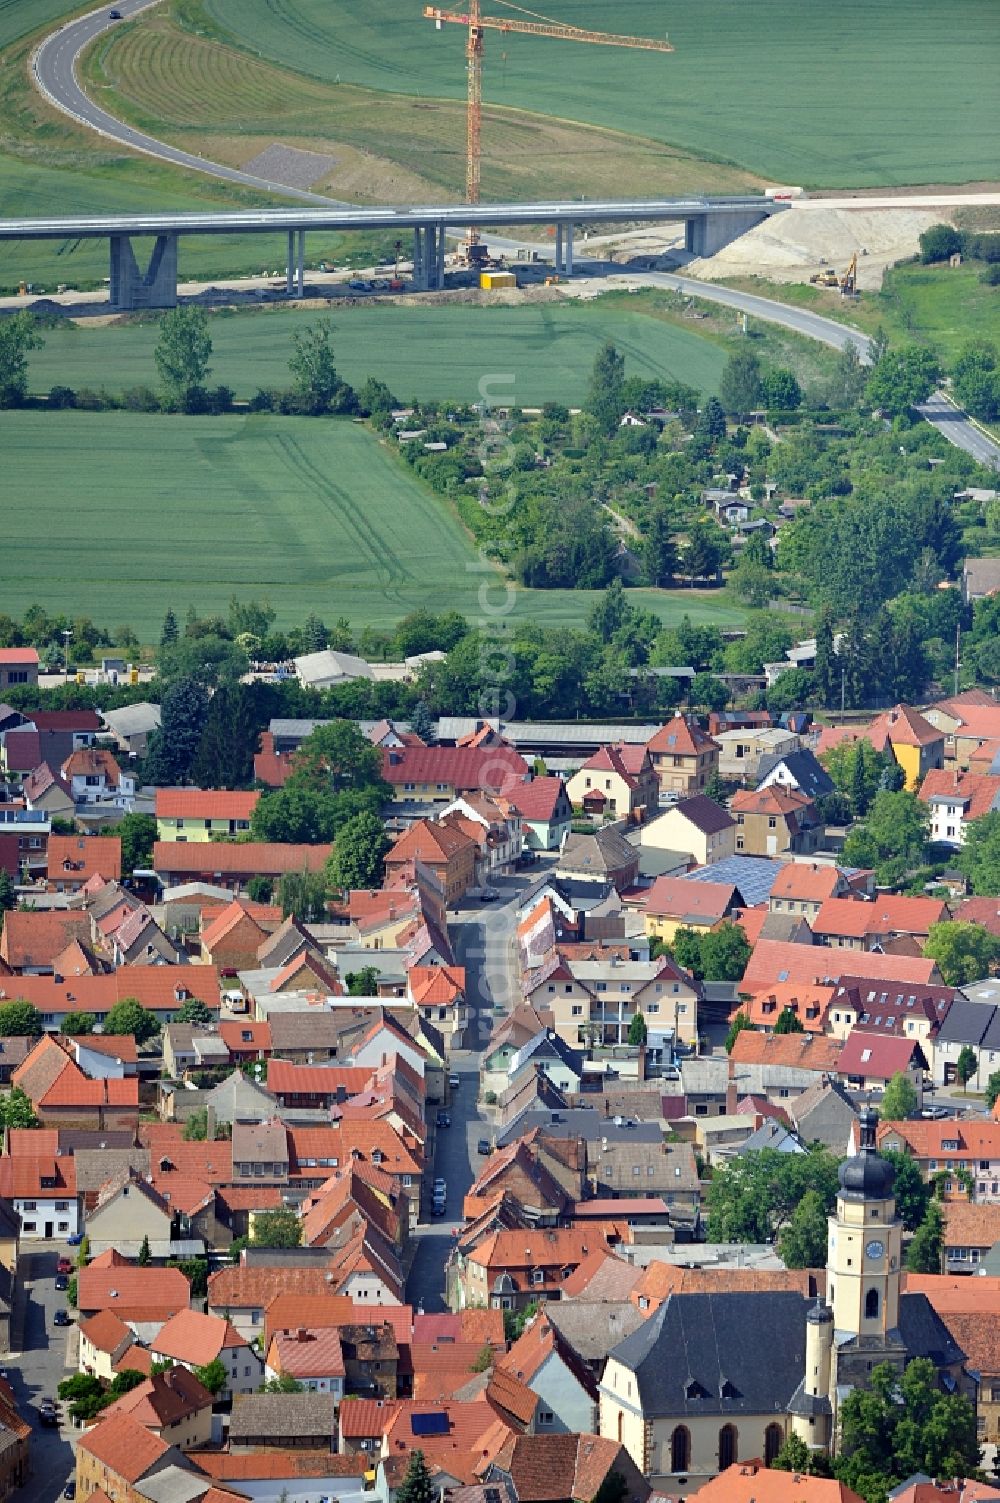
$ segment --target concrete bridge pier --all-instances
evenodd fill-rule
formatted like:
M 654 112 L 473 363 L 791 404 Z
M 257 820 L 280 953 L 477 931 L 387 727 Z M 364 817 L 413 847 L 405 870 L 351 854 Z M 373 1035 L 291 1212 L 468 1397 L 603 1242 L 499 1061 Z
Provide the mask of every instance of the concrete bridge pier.
M 294 296 L 300 298 L 304 295 L 304 264 L 305 230 L 289 230 L 287 238 L 286 278 L 286 295 L 290 298 Z
M 428 224 L 414 229 L 413 285 L 416 291 L 439 290 L 444 287 L 445 231 L 443 225 Z
M 124 311 L 145 308 L 161 308 L 177 306 L 177 235 L 175 231 L 157 235 L 146 271 L 141 271 L 136 260 L 131 238 L 128 234 L 110 236 L 110 300 L 112 307 Z
M 685 222 L 685 250 L 698 257 L 709 257 L 769 217 L 769 213 L 754 209 L 738 208 L 727 210 L 716 207 L 713 212 L 690 217 Z
M 555 228 L 555 250 L 554 269 L 557 274 L 573 275 L 574 255 L 573 224 L 568 222 L 564 223 L 558 222 Z

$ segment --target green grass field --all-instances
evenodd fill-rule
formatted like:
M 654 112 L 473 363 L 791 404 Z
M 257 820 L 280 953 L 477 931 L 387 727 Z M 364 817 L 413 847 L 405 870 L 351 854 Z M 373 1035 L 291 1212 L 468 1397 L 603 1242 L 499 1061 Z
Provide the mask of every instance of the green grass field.
M 343 614 L 355 625 L 387 626 L 418 606 L 479 616 L 479 587 L 484 578 L 471 541 L 445 503 L 417 481 L 391 451 L 360 425 L 339 421 L 262 417 L 197 418 L 28 411 L 3 414 L 5 527 L 3 609 L 17 616 L 34 602 L 91 618 L 110 629 L 128 622 L 145 642 L 156 640 L 165 609 L 223 612 L 232 593 L 270 599 L 283 626 L 301 622 L 312 609 L 331 620 Z M 517 614 L 555 624 L 581 625 L 594 598 L 583 592 L 517 592 Z M 682 590 L 636 594 L 668 622 L 687 611 L 695 620 L 738 621 L 742 614 L 723 600 Z
M 544 13 L 561 22 L 637 35 L 671 36 L 674 55 L 587 46 L 563 41 L 488 32 L 484 90 L 486 101 L 588 122 L 660 141 L 784 181 L 839 186 L 973 181 L 995 177 L 1000 152 L 994 81 L 1000 61 L 1000 37 L 994 0 L 952 0 L 946 7 L 904 0 L 767 0 L 766 4 L 734 4 L 732 0 L 616 0 L 548 0 Z M 200 0 L 183 0 L 185 12 L 196 20 L 201 9 L 215 28 L 254 52 L 319 79 L 400 94 L 461 99 L 464 89 L 463 28 L 424 21 L 419 0 Z
M 726 354 L 721 346 L 662 320 L 626 309 L 567 301 L 514 307 L 372 304 L 332 310 L 337 366 L 346 379 L 358 385 L 370 374 L 384 380 L 401 400 L 418 397 L 473 402 L 480 398 L 479 383 L 484 376 L 514 376 L 514 386 L 502 386 L 503 399 L 529 406 L 552 400 L 576 406 L 583 400 L 595 353 L 611 338 L 626 357 L 629 374 L 680 379 L 707 394 L 716 390 Z M 159 331 L 154 323 L 105 326 L 65 325 L 44 331 L 45 348 L 31 357 L 31 389 L 42 394 L 55 384 L 116 389 L 157 382 L 153 351 Z M 287 386 L 292 330 L 317 317 L 314 311 L 283 309 L 213 317 L 210 326 L 213 343 L 212 380 L 230 385 L 239 398 L 249 397 L 258 387 Z

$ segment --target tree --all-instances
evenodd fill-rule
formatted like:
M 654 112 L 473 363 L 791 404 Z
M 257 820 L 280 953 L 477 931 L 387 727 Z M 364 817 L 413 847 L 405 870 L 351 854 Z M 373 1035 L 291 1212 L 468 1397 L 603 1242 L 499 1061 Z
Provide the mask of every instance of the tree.
M 109 1010 L 103 1026 L 103 1034 L 111 1036 L 133 1036 L 140 1046 L 160 1033 L 160 1022 L 156 1015 L 143 1007 L 136 998 L 124 998 Z
M 935 960 L 946 985 L 958 987 L 988 976 L 1000 958 L 1000 939 L 977 923 L 957 921 L 945 921 L 931 926 L 924 947 L 924 955 Z
M 793 1433 L 789 1433 L 774 1459 L 770 1464 L 772 1468 L 807 1475 L 827 1477 L 831 1474 L 830 1460 L 822 1453 L 812 1453 L 804 1441 Z
M 348 988 L 348 994 L 352 996 L 370 997 L 378 995 L 379 972 L 374 965 L 362 966 L 358 972 L 347 972 L 345 978 Z
M 912 408 L 927 400 L 940 378 L 940 369 L 936 356 L 923 346 L 911 345 L 894 351 L 887 351 L 877 362 L 868 378 L 865 394 L 868 402 L 888 416 L 905 416 Z
M 77 1014 L 69 1014 L 62 1019 L 59 1029 L 60 1035 L 72 1037 L 80 1037 L 93 1034 L 96 1024 L 96 1016 L 92 1013 L 84 1012 Z
M 41 1016 L 32 1004 L 22 999 L 16 999 L 0 1005 L 0 1037 L 9 1037 L 22 1036 L 39 1038 L 43 1031 Z
M 208 329 L 208 319 L 203 309 L 188 305 L 175 307 L 162 316 L 158 341 L 154 350 L 154 360 L 163 386 L 166 405 L 174 409 L 188 410 L 195 406 L 205 386 L 212 352 L 212 342 Z
M 77 1424 L 83 1424 L 94 1418 L 114 1400 L 105 1390 L 99 1379 L 89 1374 L 78 1373 L 59 1383 L 57 1389 L 58 1397 L 68 1403 L 70 1416 Z
M 284 917 L 293 916 L 303 922 L 318 922 L 326 915 L 326 883 L 322 874 L 303 871 L 285 873 L 279 881 L 278 902 Z
M 835 371 L 829 389 L 829 400 L 831 407 L 837 410 L 848 410 L 858 407 L 866 384 L 867 374 L 865 367 L 861 363 L 859 351 L 853 341 L 846 341 L 836 362 Z
M 775 1034 L 803 1033 L 805 1028 L 797 1015 L 791 1008 L 786 1006 L 782 1010 L 775 1022 L 773 1030 Z
M 160 645 L 167 646 L 177 642 L 179 635 L 179 629 L 176 615 L 172 608 L 168 608 L 165 614 L 161 630 Z
M 838 1188 L 838 1159 L 826 1149 L 816 1147 L 803 1154 L 783 1154 L 771 1148 L 743 1155 L 715 1169 L 708 1190 L 708 1241 L 773 1242 L 791 1222 L 796 1209 L 809 1190 L 817 1192 L 825 1215 L 833 1210 Z
M 212 1021 L 213 1015 L 205 1003 L 197 997 L 188 997 L 174 1015 L 173 1021 L 179 1023 L 207 1024 Z
M 1000 411 L 1000 377 L 997 373 L 998 353 L 996 345 L 984 339 L 973 339 L 964 345 L 956 358 L 952 371 L 952 384 L 956 400 L 975 417 L 986 422 L 994 421 Z
M 647 530 L 642 543 L 642 554 L 645 582 L 652 587 L 668 587 L 681 565 L 669 509 L 664 505 L 654 505 L 650 513 Z
M 742 978 L 750 958 L 751 948 L 742 927 L 727 920 L 718 927 L 703 934 L 700 941 L 700 978 L 711 982 L 722 981 L 737 981 Z
M 965 826 L 965 841 L 957 855 L 956 863 L 961 871 L 967 875 L 975 895 L 1000 896 L 1000 811 L 994 811 L 971 821 Z
M 431 711 L 426 701 L 421 698 L 417 702 L 410 716 L 410 725 L 411 731 L 427 744 L 431 744 L 436 737 L 437 727 L 437 718 Z
M 784 368 L 774 368 L 763 376 L 761 383 L 761 393 L 765 407 L 770 411 L 791 411 L 798 408 L 802 401 L 802 391 L 797 379 L 792 371 Z
M 255 1213 L 251 1238 L 251 1245 L 260 1247 L 283 1248 L 293 1248 L 301 1245 L 302 1231 L 302 1223 L 296 1212 L 290 1209 L 269 1210 Z
M 688 694 L 690 704 L 704 709 L 717 711 L 725 708 L 731 696 L 728 686 L 720 679 L 713 674 L 706 672 L 699 672 L 691 679 Z
M 38 1124 L 31 1100 L 20 1087 L 15 1086 L 5 1095 L 0 1096 L 0 1127 L 9 1129 L 20 1128 L 35 1128 Z
M 224 683 L 216 690 L 209 703 L 199 743 L 191 767 L 191 780 L 201 787 L 228 788 L 244 787 L 253 780 L 253 761 L 259 738 L 260 724 L 254 705 L 252 687 L 241 683 Z
M 961 238 L 957 230 L 951 225 L 940 223 L 931 226 L 919 235 L 920 259 L 925 265 L 948 260 L 951 256 L 960 252 L 962 245 Z
M 148 1234 L 147 1233 L 143 1238 L 137 1257 L 137 1262 L 139 1266 L 146 1266 L 150 1264 L 152 1257 Z
M 223 1393 L 227 1386 L 228 1377 L 225 1365 L 218 1357 L 206 1364 L 194 1368 L 194 1375 L 216 1399 Z
M 131 812 L 126 814 L 111 832 L 121 840 L 123 875 L 128 876 L 137 868 L 148 870 L 152 861 L 153 847 L 157 837 L 157 822 L 153 815 Z
M 881 791 L 876 795 L 865 821 L 851 830 L 845 842 L 843 856 L 846 865 L 875 868 L 878 883 L 892 886 L 901 879 L 907 870 L 921 863 L 926 846 L 929 823 L 927 806 L 920 803 L 916 795 L 906 791 L 893 792 Z
M 883 1149 L 880 1155 L 894 1167 L 894 1196 L 898 1213 L 906 1230 L 912 1232 L 918 1228 L 924 1219 L 931 1196 L 930 1186 L 924 1180 L 917 1162 L 908 1152 Z
M 683 551 L 684 570 L 692 585 L 696 579 L 715 578 L 727 555 L 728 544 L 720 528 L 710 521 L 705 520 L 694 523 L 689 530 L 687 543 Z
M 624 358 L 611 341 L 604 344 L 595 357 L 584 409 L 597 420 L 603 433 L 609 435 L 615 432 L 625 409 L 623 390 L 625 365 Z
M 495 1359 L 494 1348 L 487 1342 L 480 1350 L 472 1364 L 471 1371 L 478 1373 L 486 1372 L 492 1367 Z
M 334 852 L 329 861 L 328 876 L 332 884 L 344 890 L 355 890 L 381 887 L 384 858 L 391 844 L 380 818 L 375 813 L 363 812 L 347 822 L 337 834 Z
M 224 632 L 187 633 L 173 644 L 161 648 L 158 654 L 159 676 L 165 687 L 179 679 L 190 679 L 203 690 L 214 688 L 221 684 L 238 682 L 249 670 L 249 657 L 245 647 L 231 638 L 226 627 Z
M 192 1110 L 185 1120 L 182 1135 L 184 1141 L 203 1141 L 207 1139 L 208 1117 L 207 1108 L 201 1107 Z
M 725 1042 L 725 1047 L 727 1054 L 731 1054 L 733 1048 L 741 1032 L 745 1030 L 756 1031 L 756 1027 L 745 1012 L 741 1010 L 733 1018 Z
M 1000 1071 L 993 1071 L 988 1078 L 985 1094 L 985 1103 L 987 1108 L 991 1113 L 1000 1093 Z
M 964 1045 L 959 1053 L 955 1066 L 956 1074 L 963 1088 L 967 1087 L 969 1081 L 977 1071 L 978 1061 L 975 1051 L 968 1045 Z
M 889 1363 L 880 1364 L 872 1371 L 867 1386 L 853 1388 L 840 1405 L 841 1443 L 833 1471 L 839 1480 L 858 1491 L 869 1503 L 884 1503 L 888 1489 L 919 1471 L 939 1479 L 973 1476 L 980 1463 L 973 1404 L 957 1393 L 946 1393 L 941 1389 L 934 1363 L 923 1357 L 909 1362 L 901 1377 Z
M 636 1011 L 630 1023 L 628 1035 L 628 1044 L 634 1046 L 640 1046 L 646 1044 L 648 1031 L 645 1017 L 641 1011 Z
M 740 348 L 731 354 L 721 374 L 719 386 L 719 398 L 726 413 L 736 417 L 745 417 L 759 406 L 762 396 L 760 363 L 755 353 L 750 348 Z
M 304 1391 L 303 1385 L 289 1374 L 283 1373 L 273 1378 L 265 1381 L 257 1391 L 261 1393 L 295 1393 Z
M 329 319 L 322 319 L 292 334 L 293 352 L 288 363 L 294 389 L 304 407 L 310 412 L 317 415 L 336 410 L 344 410 L 349 405 L 348 394 L 356 403 L 353 392 L 341 379 L 337 371 L 332 344 L 333 325 Z
M 437 1490 L 432 1481 L 422 1450 L 417 1448 L 411 1454 L 406 1474 L 401 1484 L 396 1490 L 396 1503 L 436 1503 Z
M 0 408 L 18 407 L 26 399 L 28 384 L 28 353 L 42 347 L 43 342 L 33 315 L 25 309 L 0 320 Z
M 164 692 L 161 704 L 161 726 L 152 735 L 144 769 L 145 779 L 161 787 L 188 782 L 193 761 L 200 742 L 207 714 L 208 702 L 204 688 L 192 678 L 182 677 L 171 683 Z
M 821 1196 L 816 1190 L 810 1190 L 805 1193 L 793 1212 L 789 1223 L 780 1234 L 778 1245 L 780 1255 L 788 1268 L 817 1268 L 826 1266 L 828 1237 L 827 1209 Z
M 18 900 L 15 883 L 6 868 L 2 867 L 0 871 L 0 932 L 2 932 L 5 914 L 16 909 Z
M 247 894 L 252 902 L 263 904 L 270 904 L 274 889 L 274 880 L 270 877 L 258 874 L 250 878 L 247 884 Z
M 901 1121 L 910 1117 L 917 1110 L 918 1100 L 916 1089 L 909 1077 L 902 1072 L 896 1072 L 886 1086 L 880 1103 L 879 1114 L 883 1121 Z

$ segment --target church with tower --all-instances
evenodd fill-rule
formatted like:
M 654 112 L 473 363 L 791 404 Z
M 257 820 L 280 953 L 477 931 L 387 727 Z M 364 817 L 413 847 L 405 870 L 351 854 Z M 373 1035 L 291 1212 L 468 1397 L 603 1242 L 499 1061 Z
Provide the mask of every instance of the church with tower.
M 778 1272 L 741 1278 L 741 1271 L 712 1270 L 699 1278 L 705 1292 L 672 1294 L 647 1321 L 610 1352 L 600 1388 L 600 1434 L 621 1442 L 654 1485 L 697 1485 L 740 1458 L 773 1458 L 790 1433 L 799 1436 L 812 1451 L 836 1452 L 839 1407 L 852 1388 L 866 1385 L 874 1368 L 887 1361 L 900 1371 L 917 1356 L 931 1359 L 944 1389 L 975 1393 L 964 1367 L 964 1357 L 924 1294 L 901 1292 L 902 1226 L 895 1207 L 893 1166 L 876 1152 L 874 1113 L 862 1116 L 860 1151 L 841 1164 L 836 1209 L 829 1222 L 825 1295 L 804 1296 L 801 1276 Z

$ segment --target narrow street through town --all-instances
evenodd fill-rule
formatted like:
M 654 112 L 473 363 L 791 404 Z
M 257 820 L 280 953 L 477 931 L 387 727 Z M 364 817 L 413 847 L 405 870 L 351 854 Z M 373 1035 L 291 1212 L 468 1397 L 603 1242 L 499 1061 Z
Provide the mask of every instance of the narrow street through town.
M 54 1325 L 55 1310 L 66 1307 L 65 1295 L 54 1289 L 57 1259 L 63 1253 L 71 1255 L 75 1252 L 63 1243 L 35 1243 L 22 1251 L 19 1261 L 20 1297 L 12 1332 L 12 1351 L 2 1362 L 22 1416 L 32 1425 L 31 1450 L 31 1477 L 24 1493 L 35 1503 L 51 1503 L 62 1497 L 64 1486 L 75 1472 L 75 1454 L 70 1438 L 73 1427 L 60 1424 L 59 1428 L 43 1427 L 39 1419 L 39 1406 L 44 1398 L 57 1399 L 57 1386 L 67 1375 L 67 1354 L 71 1343 L 75 1355 L 77 1334 L 75 1324 L 66 1329 Z M 64 1406 L 60 1405 L 60 1417 L 64 1418 Z
M 435 1158 L 425 1177 L 420 1226 L 415 1234 L 416 1248 L 407 1283 L 407 1298 L 416 1311 L 434 1312 L 445 1308 L 445 1266 L 457 1230 L 461 1225 L 463 1200 L 483 1161 L 478 1145 L 492 1136 L 491 1125 L 480 1115 L 478 1105 L 479 1072 L 482 1055 L 496 1016 L 516 1006 L 517 971 L 514 961 L 518 903 L 533 879 L 529 874 L 492 879 L 502 898 L 492 906 L 473 901 L 448 922 L 458 964 L 466 968 L 467 995 L 472 1016 L 467 1038 L 468 1047 L 451 1052 L 451 1074 L 461 1084 L 449 1090 L 450 1128 L 435 1129 Z M 447 1181 L 447 1215 L 430 1220 L 432 1179 L 439 1176 Z

